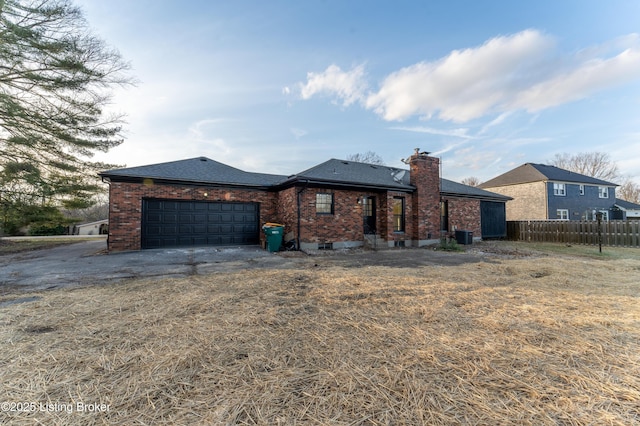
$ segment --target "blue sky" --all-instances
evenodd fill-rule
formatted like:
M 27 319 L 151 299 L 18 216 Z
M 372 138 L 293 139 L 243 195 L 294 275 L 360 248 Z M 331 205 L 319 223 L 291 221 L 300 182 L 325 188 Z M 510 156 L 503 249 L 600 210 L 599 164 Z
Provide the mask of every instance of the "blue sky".
M 442 158 L 444 177 L 458 181 L 471 175 L 485 181 L 526 162 L 548 163 L 558 152 L 608 151 L 623 173 L 640 182 L 640 3 L 636 0 L 490 1 L 251 1 L 75 0 L 83 9 L 91 29 L 131 62 L 133 75 L 141 82 L 136 87 L 116 91 L 111 108 L 127 115 L 125 144 L 95 159 L 133 166 L 203 156 L 249 171 L 283 174 L 295 173 L 331 158 L 344 158 L 351 154 L 374 151 L 390 166 L 397 166 L 418 147 Z

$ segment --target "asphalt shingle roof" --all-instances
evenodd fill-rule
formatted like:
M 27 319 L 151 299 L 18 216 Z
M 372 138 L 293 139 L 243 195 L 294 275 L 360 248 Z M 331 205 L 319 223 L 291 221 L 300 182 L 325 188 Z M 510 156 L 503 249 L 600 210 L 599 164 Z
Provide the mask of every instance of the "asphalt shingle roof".
M 368 186 L 391 188 L 396 188 L 402 190 L 412 190 L 415 188 L 409 184 L 409 171 L 382 165 L 378 165 L 335 159 L 331 159 L 290 177 L 293 180 L 308 180 L 321 181 Z
M 409 170 L 381 165 L 375 165 L 344 160 L 332 159 L 313 167 L 293 176 L 297 179 L 308 179 L 313 180 L 339 182 L 347 184 L 353 184 L 411 191 L 415 189 L 410 183 L 410 175 Z M 479 198 L 505 201 L 512 198 L 478 188 L 465 185 L 445 179 L 441 179 L 441 193 L 449 195 L 462 195 L 473 198 Z
M 612 186 L 617 186 L 616 184 L 563 169 L 554 166 L 532 163 L 527 163 L 481 184 L 480 188 L 487 188 L 543 181 L 573 182 L 584 184 Z
M 466 185 L 445 179 L 441 179 L 441 194 L 446 195 L 461 195 L 473 198 L 487 199 L 497 201 L 505 201 L 510 200 L 513 198 L 499 194 L 498 194 L 476 187 Z
M 616 198 L 615 203 L 613 203 L 617 206 L 626 210 L 640 210 L 640 205 L 624 200 Z
M 351 186 L 369 187 L 412 192 L 416 188 L 410 184 L 409 170 L 381 165 L 376 165 L 336 159 L 332 159 L 294 175 L 288 176 L 247 172 L 204 157 L 198 157 L 189 159 L 129 168 L 116 169 L 100 172 L 100 176 L 115 179 L 154 179 L 179 182 L 266 187 L 271 187 L 303 181 Z M 441 178 L 441 194 L 501 201 L 505 201 L 512 198 L 478 188 L 465 185 Z
M 100 172 L 100 176 L 112 178 L 145 178 L 186 182 L 214 184 L 234 184 L 248 186 L 271 186 L 286 180 L 286 176 L 257 173 L 247 172 L 210 159 L 205 157 L 198 157 L 189 159 L 129 168 L 116 169 Z

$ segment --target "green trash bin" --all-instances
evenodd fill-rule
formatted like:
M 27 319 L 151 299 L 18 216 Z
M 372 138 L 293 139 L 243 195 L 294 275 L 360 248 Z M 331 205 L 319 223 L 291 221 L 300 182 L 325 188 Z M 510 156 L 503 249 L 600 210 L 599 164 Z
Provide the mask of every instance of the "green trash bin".
M 278 252 L 283 243 L 284 231 L 284 226 L 266 225 L 262 227 L 266 237 L 267 247 L 268 252 Z

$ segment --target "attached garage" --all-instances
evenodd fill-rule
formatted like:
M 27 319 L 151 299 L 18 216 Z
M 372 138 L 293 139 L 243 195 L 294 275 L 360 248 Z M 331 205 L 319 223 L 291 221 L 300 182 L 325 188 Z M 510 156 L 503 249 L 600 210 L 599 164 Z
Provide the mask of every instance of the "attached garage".
M 216 202 L 155 199 L 142 199 L 142 249 L 177 247 L 239 245 L 254 245 L 259 243 L 259 204 L 252 202 Z

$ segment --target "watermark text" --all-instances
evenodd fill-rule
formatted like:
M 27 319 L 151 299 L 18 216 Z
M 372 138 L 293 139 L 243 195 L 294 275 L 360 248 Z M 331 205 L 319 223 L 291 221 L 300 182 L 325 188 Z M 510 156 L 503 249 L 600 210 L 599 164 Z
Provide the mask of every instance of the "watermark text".
M 110 411 L 110 404 L 95 402 L 88 403 L 86 402 L 71 402 L 67 403 L 53 402 L 30 402 L 21 401 L 17 402 L 0 402 L 0 411 L 7 413 L 32 413 L 37 412 L 60 413 L 106 413 Z

